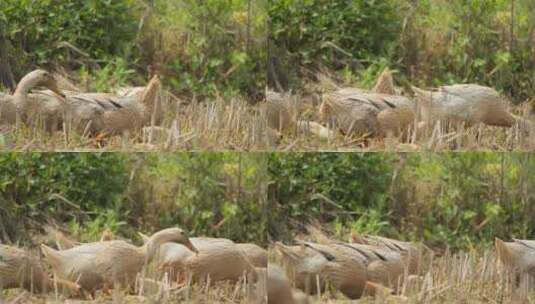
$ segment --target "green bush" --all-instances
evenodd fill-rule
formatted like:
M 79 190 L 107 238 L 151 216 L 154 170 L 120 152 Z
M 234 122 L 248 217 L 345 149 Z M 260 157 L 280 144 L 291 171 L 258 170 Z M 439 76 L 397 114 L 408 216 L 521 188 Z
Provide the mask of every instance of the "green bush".
M 73 59 L 81 58 L 85 62 L 108 59 L 110 57 L 123 55 L 128 48 L 132 47 L 131 43 L 135 37 L 137 32 L 136 1 L 132 0 L 109 1 L 93 0 L 82 1 L 70 0 L 44 0 L 40 1 L 24 0 L 5 0 L 0 2 L 0 19 L 5 27 L 5 33 L 11 45 L 13 58 L 16 62 L 14 70 L 18 77 L 30 67 L 37 65 L 67 64 L 71 67 L 76 66 Z M 87 59 L 74 48 L 89 56 Z
M 533 199 L 526 190 L 535 187 L 535 179 L 528 173 L 535 168 L 535 160 L 529 154 L 467 153 L 460 154 L 452 153 L 440 155 L 412 155 L 407 160 L 406 166 L 401 173 L 393 195 L 398 198 L 391 206 L 396 210 L 403 210 L 403 220 L 397 222 L 401 233 L 419 239 L 424 239 L 431 245 L 464 248 L 476 244 L 491 245 L 497 236 L 504 239 L 517 238 L 532 238 L 535 234 L 535 230 L 531 223 L 534 212 Z
M 290 154 L 272 154 L 269 158 L 268 170 L 270 178 L 270 187 L 268 191 L 269 201 L 269 235 L 275 239 L 291 237 L 289 232 L 293 229 L 302 230 L 303 226 L 298 225 L 312 221 L 317 221 L 321 223 L 338 223 L 342 225 L 348 225 L 362 217 L 371 216 L 376 225 L 368 225 L 368 232 L 384 232 L 382 222 L 388 221 L 390 212 L 388 203 L 388 199 L 385 195 L 391 176 L 390 166 L 391 164 L 389 154 L 325 153 L 292 153 Z M 370 209 L 376 211 L 374 214 L 369 213 Z
M 236 153 L 208 153 L 196 154 L 183 153 L 172 155 L 160 156 L 154 155 L 147 160 L 136 179 L 129 195 L 139 203 L 130 207 L 132 211 L 130 218 L 137 220 L 130 225 L 141 226 L 148 230 L 152 230 L 178 224 L 187 229 L 193 235 L 204 235 L 229 238 L 239 241 L 254 241 L 258 243 L 266 243 L 265 222 L 265 165 L 264 156 L 260 154 L 243 155 Z
M 535 178 L 529 173 L 535 169 L 535 159 L 529 154 L 470 153 L 430 154 L 379 154 L 375 153 L 359 154 L 272 154 L 269 163 L 270 182 L 269 199 L 269 235 L 275 239 L 291 240 L 296 234 L 302 232 L 305 224 L 317 222 L 332 232 L 339 239 L 347 239 L 350 232 L 375 233 L 400 239 L 423 241 L 434 248 L 466 249 L 472 246 L 490 246 L 496 236 L 504 239 L 519 238 L 533 238 L 535 234 L 532 219 L 535 214 L 535 201 L 529 190 L 535 188 Z
M 298 62 L 305 65 L 319 62 L 340 67 L 350 61 L 344 59 L 358 58 L 362 59 L 385 55 L 389 45 L 395 39 L 399 32 L 400 20 L 396 13 L 396 6 L 390 1 L 361 0 L 357 1 L 337 0 L 287 0 L 283 1 L 273 1 L 269 7 L 270 25 L 270 37 L 278 47 L 282 47 L 292 54 L 298 55 Z
M 357 0 L 359 1 L 337 0 L 285 0 L 283 1 L 271 1 L 269 7 L 270 27 L 270 39 L 272 43 L 272 51 L 270 60 L 282 61 L 281 68 L 289 65 L 293 70 L 285 70 L 291 75 L 276 75 L 280 78 L 292 77 L 291 73 L 297 73 L 296 67 L 303 66 L 310 68 L 316 68 L 324 66 L 338 70 L 350 65 L 354 69 L 371 60 L 387 55 L 388 51 L 395 42 L 400 30 L 401 19 L 393 1 Z M 275 56 L 283 58 L 273 58 Z
M 144 85 L 147 79 L 142 75 L 157 73 L 161 75 L 164 82 L 173 92 L 193 96 L 201 100 L 217 97 L 247 96 L 252 102 L 262 99 L 265 82 L 266 35 L 265 28 L 266 11 L 263 1 L 240 0 L 236 1 L 157 0 L 153 1 L 135 0 L 89 0 L 85 1 L 63 0 L 30 1 L 6 0 L 0 2 L 0 33 L 4 33 L 9 44 L 8 51 L 13 71 L 17 80 L 30 70 L 38 66 L 54 69 L 59 66 L 79 77 L 80 82 L 90 90 L 109 90 L 118 86 L 131 84 Z
M 463 1 L 423 0 L 422 1 L 398 0 L 377 1 L 373 0 L 346 1 L 303 0 L 271 1 L 269 8 L 270 20 L 270 85 L 274 86 L 276 80 L 295 90 L 305 88 L 306 83 L 315 80 L 315 71 L 327 72 L 346 85 L 369 87 L 370 66 L 374 72 L 371 76 L 376 77 L 375 67 L 386 65 L 401 72 L 396 75 L 398 82 L 405 85 L 409 83 L 422 86 L 435 86 L 456 83 L 478 83 L 494 87 L 509 96 L 516 102 L 521 102 L 535 95 L 535 62 L 533 58 L 533 36 L 535 2 L 528 0 L 485 0 Z
M 194 236 L 226 237 L 238 241 L 253 241 L 260 244 L 267 243 L 265 228 L 265 158 L 262 154 L 208 153 L 196 154 L 182 153 L 169 155 L 147 154 L 77 154 L 65 153 L 43 154 L 36 153 L 24 154 L 0 154 L 0 241 L 12 241 L 31 242 L 36 240 L 47 224 L 63 226 L 80 241 L 95 241 L 106 227 L 121 236 L 136 239 L 138 231 L 149 233 L 172 226 L 182 227 Z
M 142 36 L 141 43 L 144 61 L 157 66 L 168 78 L 168 82 L 176 91 L 194 94 L 199 98 L 221 95 L 234 96 L 240 93 L 259 99 L 265 87 L 265 10 L 262 1 L 239 0 L 235 1 L 212 1 L 183 0 L 177 1 L 157 0 Z
M 42 154 L 38 153 L 26 154 L 10 153 L 0 155 L 0 236 L 15 240 L 19 238 L 28 238 L 30 231 L 41 230 L 45 224 L 51 224 L 55 222 L 80 221 L 88 221 L 98 216 L 99 212 L 105 209 L 113 209 L 115 202 L 119 201 L 128 180 L 125 170 L 125 160 L 118 155 L 110 154 L 80 154 L 60 153 Z
M 474 82 L 494 87 L 510 96 L 514 97 L 514 101 L 523 101 L 535 94 L 533 78 L 535 66 L 532 50 L 533 17 L 531 13 L 535 8 L 535 2 L 528 0 L 514 0 L 515 7 L 511 6 L 513 2 L 509 0 L 445 1 L 423 0 L 414 9 L 414 14 L 408 23 L 406 31 L 400 42 L 401 52 L 391 60 L 403 63 L 398 67 L 415 82 L 425 85 L 437 85 Z M 510 14 L 514 7 L 514 15 Z

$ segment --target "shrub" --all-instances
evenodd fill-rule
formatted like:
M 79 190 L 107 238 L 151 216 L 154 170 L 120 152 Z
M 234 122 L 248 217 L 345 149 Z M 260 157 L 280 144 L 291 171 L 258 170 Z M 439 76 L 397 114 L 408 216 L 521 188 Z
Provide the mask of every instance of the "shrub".
M 385 194 L 388 188 L 388 182 L 391 178 L 390 159 L 389 154 L 325 153 L 293 153 L 289 154 L 272 154 L 269 158 L 268 170 L 270 181 L 270 187 L 268 191 L 269 203 L 269 235 L 275 239 L 290 237 L 289 231 L 294 229 L 302 230 L 300 223 L 315 221 L 322 223 L 336 222 L 342 225 L 348 225 L 373 209 L 379 217 L 374 217 L 378 222 L 387 221 L 389 216 L 388 200 Z
M 272 47 L 271 61 L 275 60 L 285 62 L 281 66 L 289 65 L 293 67 L 293 71 L 285 71 L 291 74 L 296 72 L 295 67 L 304 66 L 308 68 L 316 68 L 324 65 L 330 68 L 340 69 L 350 65 L 354 69 L 369 60 L 387 55 L 389 49 L 399 34 L 401 19 L 397 13 L 395 3 L 391 1 L 360 0 L 356 1 L 338 0 L 287 0 L 283 1 L 271 1 L 269 8 L 270 24 L 269 28 Z M 284 78 L 289 75 L 277 75 Z M 274 59 L 273 56 L 282 57 Z
M 141 37 L 142 55 L 143 61 L 154 66 L 168 77 L 168 82 L 176 91 L 185 92 L 199 98 L 221 95 L 233 96 L 244 93 L 258 100 L 265 87 L 265 11 L 262 1 L 241 0 L 237 1 L 207 1 L 185 0 L 177 1 L 157 0 Z
M 273 154 L 269 160 L 270 185 L 269 196 L 269 235 L 275 239 L 291 239 L 298 233 L 303 232 L 303 225 L 316 222 L 333 232 L 338 239 L 346 239 L 351 232 L 374 233 L 395 238 L 422 241 L 435 248 L 465 249 L 474 246 L 490 246 L 496 236 L 504 239 L 519 238 L 533 238 L 535 231 L 531 223 L 535 210 L 534 199 L 528 189 L 535 187 L 535 178 L 529 174 L 535 167 L 535 159 L 527 154 L 470 153 L 432 154 L 335 154 L 323 153 L 293 154 Z
M 41 66 L 59 63 L 71 66 L 79 66 L 74 59 L 82 58 L 84 62 L 98 61 L 114 56 L 123 55 L 137 33 L 136 1 L 132 0 L 109 1 L 89 0 L 85 1 L 63 0 L 46 0 L 42 1 L 22 0 L 5 0 L 0 2 L 0 19 L 6 27 L 6 34 L 12 48 L 11 52 L 16 62 L 13 69 L 19 78 L 30 67 L 37 65 Z
M 95 217 L 104 209 L 113 208 L 123 192 L 127 181 L 127 176 L 124 170 L 125 161 L 120 155 L 108 154 L 77 154 L 63 153 L 41 154 L 37 153 L 27 154 L 10 153 L 0 155 L 0 223 L 0 236 L 12 239 L 27 238 L 30 231 L 39 230 L 47 223 L 62 222 L 74 220 L 83 222 Z

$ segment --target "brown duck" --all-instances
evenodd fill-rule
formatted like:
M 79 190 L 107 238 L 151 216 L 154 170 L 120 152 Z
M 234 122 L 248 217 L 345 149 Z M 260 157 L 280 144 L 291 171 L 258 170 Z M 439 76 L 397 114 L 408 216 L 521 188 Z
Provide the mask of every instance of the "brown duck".
M 495 246 L 498 258 L 502 262 L 506 269 L 515 275 L 516 284 L 518 288 L 523 285 L 528 285 L 531 281 L 532 283 L 535 276 L 535 241 L 531 240 L 523 240 L 515 239 L 511 242 L 505 242 L 498 238 L 495 238 Z
M 297 287 L 310 293 L 317 276 L 324 281 L 329 282 L 346 296 L 351 299 L 356 299 L 362 297 L 367 282 L 372 282 L 388 286 L 396 286 L 404 269 L 404 265 L 399 254 L 392 251 L 368 245 L 344 243 L 320 244 L 309 242 L 302 242 L 301 248 L 297 246 L 286 246 L 278 244 L 279 249 L 285 257 L 287 268 L 291 277 L 293 276 Z
M 493 126 L 512 127 L 517 119 L 516 117 L 507 111 L 507 106 L 504 98 L 495 90 L 491 88 L 475 84 L 456 84 L 454 85 L 444 86 L 431 90 L 425 90 L 414 87 L 412 87 L 418 101 L 421 105 L 422 119 L 425 122 L 429 121 L 444 120 L 463 122 L 470 126 L 478 123 L 482 123 Z
M 434 253 L 431 249 L 422 244 L 417 244 L 410 242 L 405 242 L 388 238 L 378 236 L 353 234 L 352 239 L 353 243 L 369 245 L 391 250 L 400 254 L 408 270 L 408 274 L 417 274 L 422 273 L 424 265 L 421 265 Z

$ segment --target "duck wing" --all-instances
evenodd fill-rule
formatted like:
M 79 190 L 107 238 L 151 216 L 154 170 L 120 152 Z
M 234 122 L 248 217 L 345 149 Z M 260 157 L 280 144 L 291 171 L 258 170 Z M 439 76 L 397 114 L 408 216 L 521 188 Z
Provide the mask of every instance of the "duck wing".
M 103 248 L 95 256 L 94 265 L 95 263 L 95 269 L 100 273 L 104 274 L 107 283 L 112 284 L 118 283 L 123 284 L 130 285 L 134 283 L 137 274 L 142 271 L 144 264 L 145 266 L 146 257 L 138 248 L 124 241 L 117 240 L 115 241 L 107 241 L 97 243 Z
M 514 239 L 513 237 L 513 241 L 516 243 L 524 246 L 531 250 L 535 251 L 535 241 L 533 240 L 526 240 Z
M 76 103 L 79 107 L 84 105 L 88 106 L 90 105 L 101 109 L 104 111 L 116 110 L 124 107 L 117 100 L 120 99 L 113 95 L 104 93 L 81 93 L 76 95 L 68 96 L 67 100 L 71 103 Z

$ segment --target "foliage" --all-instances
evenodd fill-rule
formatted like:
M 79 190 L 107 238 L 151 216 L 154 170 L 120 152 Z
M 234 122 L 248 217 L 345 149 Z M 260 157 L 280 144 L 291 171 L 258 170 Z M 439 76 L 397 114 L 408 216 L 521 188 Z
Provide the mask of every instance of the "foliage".
M 276 239 L 289 239 L 302 230 L 304 224 L 317 222 L 325 226 L 341 239 L 346 239 L 351 232 L 376 233 L 402 239 L 420 240 L 433 247 L 465 248 L 475 245 L 490 245 L 496 236 L 504 239 L 517 238 L 533 238 L 535 234 L 531 219 L 535 213 L 533 197 L 528 189 L 534 189 L 535 178 L 527 173 L 535 169 L 535 160 L 530 154 L 512 154 L 508 155 L 495 153 L 403 154 L 398 155 L 369 153 L 365 154 L 275 154 L 270 157 L 269 168 L 271 187 L 269 192 L 270 216 L 269 234 Z
M 119 155 L 107 154 L 76 154 L 64 153 L 44 154 L 36 153 L 28 154 L 6 153 L 0 155 L 0 237 L 14 240 L 18 237 L 28 237 L 26 231 L 33 229 L 41 229 L 46 224 L 50 224 L 56 221 L 87 221 L 98 216 L 101 211 L 113 207 L 112 202 L 120 200 L 127 177 L 124 170 L 125 163 Z
M 295 81 L 296 66 L 304 66 L 308 70 L 325 72 L 324 65 L 346 84 L 369 87 L 369 67 L 376 65 L 386 65 L 401 72 L 396 78 L 403 84 L 411 83 L 417 85 L 434 86 L 455 83 L 474 82 L 491 86 L 513 97 L 515 101 L 523 101 L 535 94 L 533 48 L 533 31 L 535 27 L 533 20 L 534 2 L 530 0 L 498 0 L 456 1 L 428 0 L 422 1 L 400 0 L 377 1 L 369 0 L 349 1 L 297 0 L 271 1 L 269 9 L 271 19 L 270 38 L 278 61 L 293 63 L 292 70 L 279 69 L 279 77 L 294 79 L 290 86 L 296 89 L 314 78 L 314 73 L 301 73 L 302 81 Z
M 103 230 L 108 229 L 125 237 L 136 238 L 136 231 L 151 233 L 166 227 L 179 226 L 196 236 L 226 237 L 238 241 L 266 242 L 264 209 L 265 203 L 264 175 L 265 171 L 263 156 L 219 153 L 161 155 L 109 154 L 73 154 L 67 153 L 43 154 L 0 154 L 0 240 L 22 241 L 26 242 L 43 232 L 45 225 L 58 225 L 69 230 L 78 240 L 87 241 L 98 239 Z
M 94 78 L 96 83 L 87 89 L 106 90 L 132 82 L 143 84 L 147 81 L 132 72 L 144 74 L 159 73 L 173 91 L 203 99 L 208 97 L 246 95 L 258 101 L 265 85 L 265 9 L 262 1 L 243 0 L 233 1 L 157 0 L 80 1 L 66 0 L 53 1 L 8 0 L 0 2 L 0 19 L 7 27 L 7 38 L 11 45 L 11 59 L 18 80 L 25 72 L 36 66 L 62 67 L 80 77 L 84 84 Z
M 303 66 L 314 68 L 324 65 L 330 68 L 341 69 L 349 65 L 354 68 L 360 67 L 361 63 L 385 55 L 398 35 L 401 19 L 396 13 L 396 7 L 392 1 L 360 0 L 356 1 L 338 0 L 287 0 L 283 1 L 271 1 L 268 9 L 270 19 L 269 38 L 273 43 L 273 56 L 284 57 L 277 60 L 288 61 L 295 69 L 287 72 L 291 74 L 297 72 L 294 66 Z
M 492 244 L 495 237 L 506 239 L 515 238 L 533 238 L 535 230 L 531 222 L 535 210 L 533 206 L 534 201 L 528 190 L 535 186 L 535 179 L 527 173 L 535 168 L 535 159 L 528 154 L 468 153 L 458 154 L 453 153 L 440 155 L 421 155 L 415 154 L 408 157 L 406 166 L 402 171 L 394 192 L 398 199 L 393 202 L 393 209 L 403 211 L 403 220 L 397 222 L 402 232 L 417 238 L 423 238 L 433 245 L 448 245 L 455 248 L 468 246 L 474 243 Z
M 278 46 L 297 56 L 299 62 L 305 65 L 315 63 L 319 60 L 323 63 L 348 63 L 340 59 L 345 54 L 355 58 L 364 58 L 384 54 L 389 42 L 395 38 L 400 19 L 396 17 L 396 9 L 391 1 L 360 0 L 356 1 L 338 0 L 334 1 L 320 0 L 287 0 L 285 1 L 272 1 L 269 7 L 269 14 L 271 23 L 270 38 L 276 42 Z
M 0 18 L 6 27 L 6 33 L 13 49 L 13 57 L 17 62 L 15 70 L 19 77 L 26 71 L 28 66 L 43 65 L 50 65 L 54 63 L 70 63 L 71 59 L 81 56 L 74 48 L 88 55 L 90 59 L 102 60 L 109 57 L 123 55 L 126 49 L 130 47 L 137 30 L 136 2 L 132 0 L 110 1 L 102 1 L 94 0 L 84 1 L 62 0 L 56 1 L 6 0 L 0 2 Z
M 269 158 L 268 171 L 270 175 L 269 204 L 269 235 L 275 239 L 287 237 L 290 230 L 303 228 L 302 224 L 312 220 L 321 222 L 333 222 L 343 225 L 348 225 L 362 217 L 371 217 L 377 224 L 367 226 L 369 232 L 384 232 L 385 227 L 382 223 L 388 220 L 389 213 L 388 200 L 385 194 L 391 176 L 390 169 L 390 158 L 388 154 L 328 153 L 294 153 L 290 154 L 272 154 Z M 362 221 L 360 227 L 365 227 Z
M 151 17 L 141 39 L 145 60 L 161 69 L 169 78 L 169 83 L 178 91 L 188 90 L 199 97 L 224 93 L 235 95 L 239 92 L 256 95 L 263 91 L 265 84 L 265 35 L 264 30 L 265 14 L 262 1 L 241 0 L 237 1 L 207 1 L 185 0 L 177 1 L 157 0 Z
M 264 176 L 265 172 L 264 156 L 260 154 L 216 153 L 207 153 L 197 154 L 182 153 L 162 156 L 154 155 L 146 160 L 146 165 L 139 171 L 130 195 L 139 204 L 133 207 L 132 219 L 143 218 L 131 225 L 140 225 L 151 230 L 166 226 L 179 224 L 188 229 L 192 235 L 205 235 L 228 238 L 239 241 L 253 241 L 261 243 L 266 241 L 264 208 L 265 204 Z M 144 206 L 139 206 L 140 201 L 145 202 Z
M 414 14 L 400 43 L 403 50 L 399 58 L 403 64 L 399 67 L 411 78 L 427 85 L 434 85 L 464 82 L 474 82 L 488 85 L 496 88 L 519 101 L 523 101 L 535 94 L 533 80 L 535 63 L 532 50 L 533 44 L 531 37 L 534 27 L 532 12 L 535 8 L 533 1 L 526 0 L 460 1 L 441 1 L 427 0 L 414 7 L 408 8 Z

